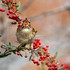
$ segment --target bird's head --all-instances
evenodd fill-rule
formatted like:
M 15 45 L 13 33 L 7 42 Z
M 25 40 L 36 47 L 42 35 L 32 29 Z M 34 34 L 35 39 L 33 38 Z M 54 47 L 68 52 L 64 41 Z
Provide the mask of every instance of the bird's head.
M 24 21 L 23 19 L 22 25 L 19 27 L 18 28 L 19 31 L 26 28 L 28 29 L 32 28 L 31 27 L 30 23 L 27 18 L 26 17 Z
M 23 19 L 23 24 L 21 24 L 25 27 L 30 26 L 30 20 L 29 22 L 27 18 L 26 17 L 24 21 Z

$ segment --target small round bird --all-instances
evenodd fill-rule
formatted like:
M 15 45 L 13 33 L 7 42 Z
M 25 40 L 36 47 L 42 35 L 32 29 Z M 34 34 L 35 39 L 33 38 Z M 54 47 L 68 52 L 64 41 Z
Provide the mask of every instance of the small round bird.
M 20 44 L 21 45 L 25 45 L 23 44 L 30 45 L 31 45 L 35 36 L 37 31 L 33 28 L 31 27 L 30 23 L 27 18 L 23 21 L 23 22 L 21 26 L 17 28 L 17 30 L 16 34 L 17 40 Z M 29 47 L 26 49 L 30 49 L 30 47 Z

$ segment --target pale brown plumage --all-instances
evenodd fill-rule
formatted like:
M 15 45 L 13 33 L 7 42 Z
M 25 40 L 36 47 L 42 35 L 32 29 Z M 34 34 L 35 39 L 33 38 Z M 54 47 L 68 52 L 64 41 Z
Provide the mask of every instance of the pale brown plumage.
M 33 28 L 31 27 L 29 21 L 27 25 L 22 24 L 21 26 L 17 28 L 16 37 L 17 37 L 17 41 L 21 44 L 29 44 L 30 45 L 32 43 L 37 31 Z M 24 20 L 23 24 L 25 22 Z M 27 20 L 27 19 L 26 18 L 26 20 Z

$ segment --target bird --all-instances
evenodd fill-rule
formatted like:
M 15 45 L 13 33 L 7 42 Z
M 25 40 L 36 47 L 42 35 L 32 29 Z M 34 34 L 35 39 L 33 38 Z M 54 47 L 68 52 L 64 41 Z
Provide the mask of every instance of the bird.
M 37 32 L 37 30 L 36 30 L 32 27 L 31 26 L 31 25 L 27 18 L 22 22 L 22 25 L 21 26 L 17 28 L 16 34 L 17 40 L 22 47 L 23 47 L 24 44 L 29 45 L 29 47 L 26 47 L 24 48 L 31 49 L 31 45 Z

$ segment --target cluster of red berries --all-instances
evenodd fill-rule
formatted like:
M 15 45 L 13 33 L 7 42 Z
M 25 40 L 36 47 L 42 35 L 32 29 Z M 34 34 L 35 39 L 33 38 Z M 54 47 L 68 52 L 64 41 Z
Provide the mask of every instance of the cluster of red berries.
M 19 19 L 18 18 L 18 15 L 10 15 L 9 18 L 15 20 Z
M 43 48 L 42 48 L 38 51 L 39 57 L 38 55 L 39 59 L 38 60 L 34 58 L 31 59 L 32 62 L 38 66 L 41 64 L 45 64 L 48 68 L 48 70 L 59 70 L 59 67 L 63 68 L 60 70 L 69 70 L 70 69 L 70 65 L 66 64 L 60 64 L 60 66 L 57 64 L 56 63 L 54 56 L 50 56 L 47 52 L 48 51 L 43 49 Z M 20 51 L 19 51 L 15 53 L 18 55 L 21 55 Z M 23 56 L 26 58 L 27 58 L 27 55 Z M 47 47 L 43 47 L 45 48 Z M 43 52 L 43 50 L 45 51 Z M 45 53 L 43 54 L 41 53 Z M 46 55 L 46 53 L 47 53 L 47 54 Z M 41 50 L 42 50 L 42 51 L 41 51 Z
M 45 64 L 48 68 L 48 70 L 58 70 L 59 67 L 58 66 L 55 61 L 51 61 L 50 58 L 50 56 L 46 57 L 45 55 L 45 58 L 43 54 L 42 56 L 39 56 L 39 60 L 37 60 L 34 58 L 32 58 L 32 62 L 38 66 L 42 64 Z
M 10 24 L 18 24 L 18 27 L 22 25 L 21 24 L 22 19 L 19 17 L 17 7 L 16 9 L 17 5 L 17 4 L 12 1 L 14 0 L 2 0 L 3 3 L 7 5 L 8 9 L 7 14 L 9 18 L 9 19 L 13 19 L 14 21 Z M 1 12 L 5 12 L 5 10 L 1 8 L 0 9 Z M 20 25 L 19 23 L 20 21 Z
M 38 48 L 41 44 L 40 39 L 35 39 L 33 43 L 33 49 L 34 49 Z
M 48 58 L 50 55 L 46 52 L 48 52 L 48 46 L 44 47 L 40 47 L 42 48 L 38 50 L 39 57 L 39 61 L 45 61 L 47 57 Z
M 63 70 L 70 70 L 70 64 L 61 64 L 61 65 L 63 68 Z
M 41 44 L 40 39 L 35 39 L 33 43 L 33 49 L 35 50 L 38 55 L 37 58 L 33 57 L 31 58 L 33 59 L 31 59 L 33 63 L 39 66 L 39 65 L 44 64 L 48 67 L 48 70 L 58 70 L 61 66 L 60 64 L 59 66 L 55 60 L 55 57 L 50 55 L 48 52 L 48 45 L 44 46 L 41 46 Z M 37 50 L 38 51 L 36 51 L 36 50 Z M 62 68 L 62 70 L 63 70 L 63 69 Z
M 40 64 L 37 60 L 33 59 L 32 58 L 32 62 L 37 65 L 41 65 Z
M 47 67 L 48 65 L 48 70 L 58 70 L 59 67 L 58 66 L 55 62 L 49 63 L 51 62 L 46 62 Z

